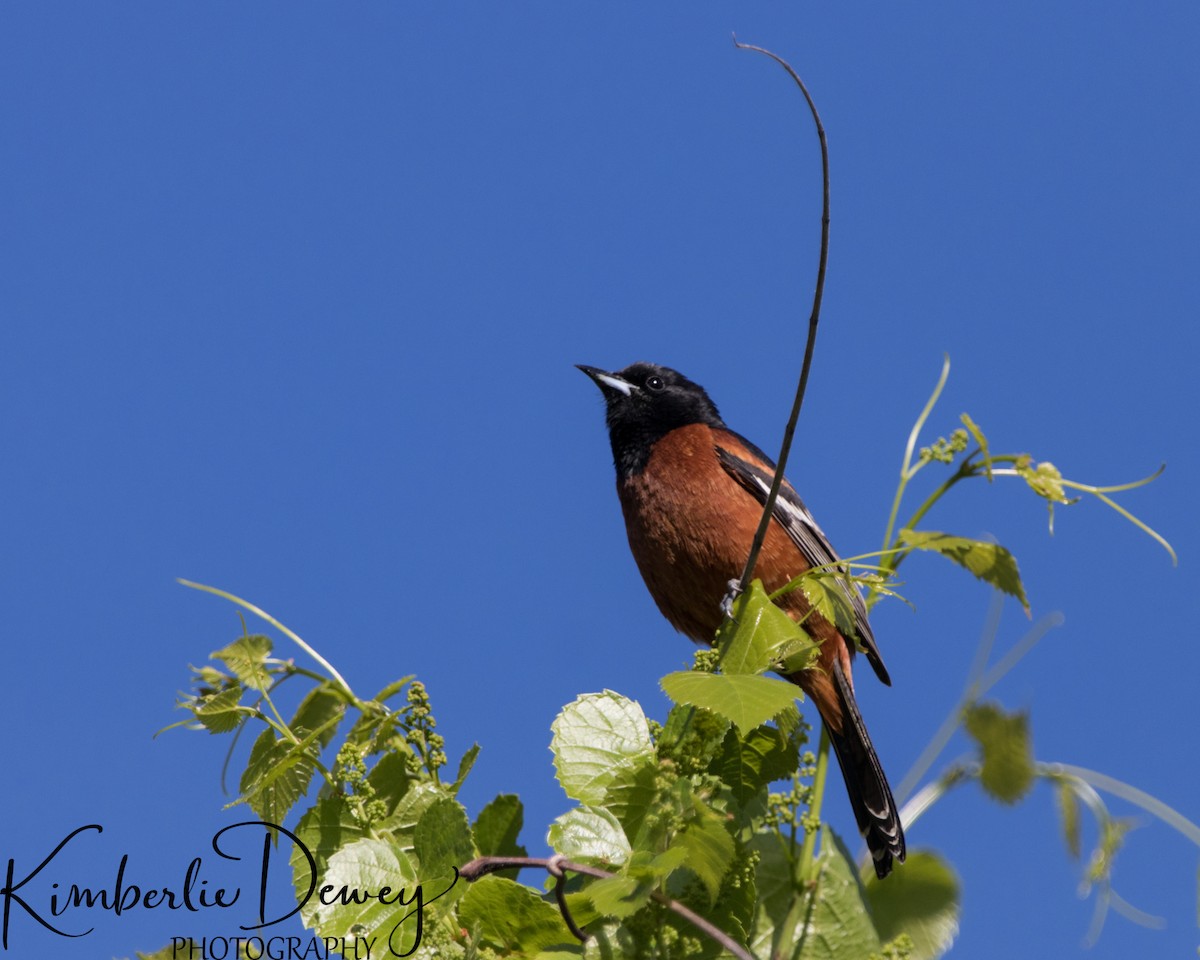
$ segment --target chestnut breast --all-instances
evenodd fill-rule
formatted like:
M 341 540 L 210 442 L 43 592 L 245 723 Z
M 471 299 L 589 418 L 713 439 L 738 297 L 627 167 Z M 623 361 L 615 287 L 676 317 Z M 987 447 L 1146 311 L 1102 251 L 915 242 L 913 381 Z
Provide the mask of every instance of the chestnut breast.
M 740 576 L 761 515 L 761 505 L 728 474 L 715 453 L 718 446 L 755 463 L 760 458 L 731 434 L 699 423 L 675 429 L 658 440 L 643 472 L 617 482 L 631 548 L 649 590 L 662 613 L 675 628 L 697 642 L 709 644 L 722 620 L 720 605 L 729 581 Z M 755 571 L 769 591 L 778 588 L 811 566 L 780 525 L 772 521 Z M 808 613 L 810 607 L 801 591 L 792 591 L 779 604 L 797 619 Z M 823 640 L 841 636 L 827 622 L 814 615 L 805 620 L 805 627 Z

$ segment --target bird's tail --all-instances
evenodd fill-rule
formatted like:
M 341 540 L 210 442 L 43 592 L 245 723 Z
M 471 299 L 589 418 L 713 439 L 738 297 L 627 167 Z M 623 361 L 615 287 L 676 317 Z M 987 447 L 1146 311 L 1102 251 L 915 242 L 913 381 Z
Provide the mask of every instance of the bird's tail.
M 860 832 L 864 837 L 871 854 L 877 876 L 882 879 L 892 871 L 893 859 L 903 862 L 906 854 L 905 840 L 896 803 L 857 706 L 853 692 L 840 664 L 835 660 L 832 666 L 833 685 L 841 707 L 841 729 L 835 732 L 830 724 L 826 726 L 846 784 L 851 804 Z

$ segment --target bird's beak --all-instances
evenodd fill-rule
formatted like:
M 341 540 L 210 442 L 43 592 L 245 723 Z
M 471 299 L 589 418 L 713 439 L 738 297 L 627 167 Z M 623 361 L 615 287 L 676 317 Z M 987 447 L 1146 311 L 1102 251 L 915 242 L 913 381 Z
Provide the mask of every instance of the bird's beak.
M 575 365 L 592 379 L 606 395 L 611 391 L 615 391 L 627 397 L 631 395 L 634 385 L 615 374 L 606 372 L 598 368 L 585 365 Z

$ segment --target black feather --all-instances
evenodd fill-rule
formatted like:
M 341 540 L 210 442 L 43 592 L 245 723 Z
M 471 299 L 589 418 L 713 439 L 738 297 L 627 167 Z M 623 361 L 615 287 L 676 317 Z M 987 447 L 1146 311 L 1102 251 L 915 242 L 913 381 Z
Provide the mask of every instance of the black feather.
M 876 874 L 881 880 L 891 872 L 894 859 L 903 862 L 906 855 L 905 841 L 896 804 L 856 703 L 853 693 L 839 663 L 835 661 L 832 672 L 843 713 L 842 731 L 837 734 L 827 725 L 832 746 L 841 768 L 856 821 L 871 853 Z
M 812 567 L 835 564 L 841 559 L 793 487 L 784 479 L 773 512 L 774 518 L 784 529 Z M 722 448 L 717 448 L 718 458 L 727 472 L 761 504 L 765 504 L 773 478 L 774 464 L 768 457 L 739 435 L 725 430 L 761 458 L 769 468 L 765 470 Z M 891 685 L 891 679 L 880 654 L 870 625 L 864 600 L 856 586 L 841 578 L 837 578 L 837 583 L 854 611 L 855 625 L 855 639 L 863 651 L 877 676 L 886 685 Z

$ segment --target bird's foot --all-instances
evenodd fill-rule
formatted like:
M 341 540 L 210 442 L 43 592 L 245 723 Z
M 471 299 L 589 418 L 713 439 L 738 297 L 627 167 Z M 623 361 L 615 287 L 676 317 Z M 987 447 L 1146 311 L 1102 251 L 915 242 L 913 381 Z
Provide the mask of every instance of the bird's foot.
M 727 590 L 722 599 L 720 606 L 722 614 L 728 619 L 733 620 L 733 604 L 743 591 L 743 586 L 740 579 L 731 579 L 727 584 Z

